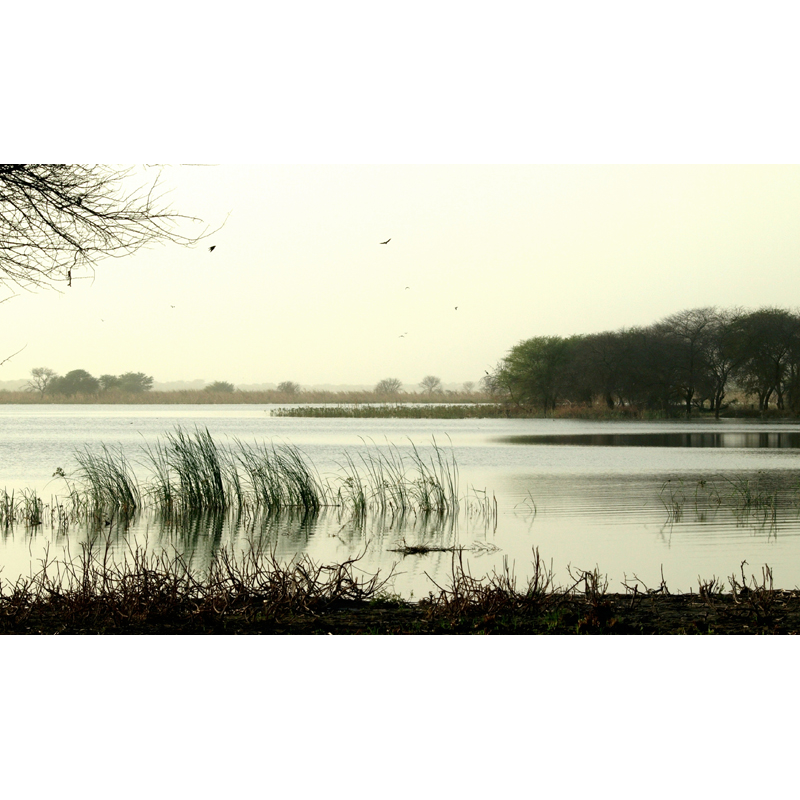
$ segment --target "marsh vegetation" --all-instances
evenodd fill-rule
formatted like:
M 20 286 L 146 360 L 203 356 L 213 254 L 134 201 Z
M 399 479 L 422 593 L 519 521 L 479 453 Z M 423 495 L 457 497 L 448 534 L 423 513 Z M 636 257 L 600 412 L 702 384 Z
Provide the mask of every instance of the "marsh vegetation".
M 322 634 L 383 633 L 428 634 L 510 633 L 567 634 L 660 634 L 793 633 L 800 629 L 800 592 L 774 590 L 770 566 L 761 567 L 761 576 L 747 578 L 744 565 L 726 583 L 716 578 L 698 580 L 698 591 L 672 595 L 663 579 L 658 587 L 649 587 L 634 577 L 626 584 L 624 593 L 607 593 L 608 581 L 598 570 L 571 570 L 568 584 L 557 586 L 552 573 L 535 548 L 527 579 L 520 583 L 506 558 L 501 568 L 480 579 L 472 576 L 461 552 L 453 553 L 450 577 L 416 604 L 401 600 L 389 591 L 391 575 L 365 574 L 359 569 L 358 556 L 337 564 L 321 565 L 304 556 L 283 562 L 254 543 L 240 555 L 221 549 L 203 572 L 195 571 L 181 556 L 153 555 L 132 544 L 123 558 L 113 557 L 109 546 L 99 537 L 82 545 L 78 555 L 57 559 L 45 554 L 36 571 L 13 582 L 0 579 L 0 633 L 94 633 L 117 634 L 153 633 Z
M 67 518 L 84 516 L 129 518 L 147 508 L 166 516 L 184 516 L 201 513 L 234 511 L 240 515 L 295 513 L 314 515 L 325 509 L 334 509 L 345 518 L 362 519 L 373 512 L 385 519 L 436 516 L 454 516 L 462 512 L 496 516 L 496 501 L 485 493 L 462 491 L 456 458 L 433 439 L 425 456 L 412 441 L 405 453 L 394 445 L 377 446 L 372 443 L 356 455 L 343 451 L 337 472 L 322 476 L 298 447 L 290 444 L 246 443 L 237 439 L 223 445 L 215 441 L 207 429 L 198 427 L 191 431 L 179 426 L 152 444 L 140 446 L 137 460 L 147 477 L 137 478 L 130 456 L 121 448 L 102 444 L 99 449 L 81 448 L 74 453 L 77 469 L 70 476 L 60 467 L 54 476 L 65 483 L 64 499 L 50 513 Z M 0 522 L 35 524 L 48 506 L 33 492 L 14 497 L 6 493 L 0 499 Z

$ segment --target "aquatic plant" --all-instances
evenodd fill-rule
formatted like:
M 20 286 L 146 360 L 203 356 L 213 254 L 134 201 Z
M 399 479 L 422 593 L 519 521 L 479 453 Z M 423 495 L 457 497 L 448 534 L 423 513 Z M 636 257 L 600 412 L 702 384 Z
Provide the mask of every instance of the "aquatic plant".
M 433 438 L 429 458 L 425 459 L 415 444 L 410 442 L 411 452 L 405 457 L 397 446 L 388 444 L 384 451 L 371 447 L 358 454 L 357 461 L 348 452 L 340 464 L 340 484 L 338 496 L 342 503 L 352 508 L 356 515 L 363 516 L 369 510 L 402 517 L 409 513 L 436 514 L 441 516 L 458 512 L 460 508 L 458 469 L 454 456 L 449 459 Z
M 667 512 L 668 523 L 681 522 L 687 507 L 694 509 L 695 521 L 705 521 L 709 513 L 723 510 L 732 513 L 739 523 L 762 522 L 771 526 L 777 525 L 779 510 L 793 505 L 791 492 L 783 499 L 777 489 L 763 487 L 757 478 L 753 479 L 743 476 L 732 478 L 724 476 L 718 481 L 703 478 L 696 481 L 693 488 L 681 479 L 669 479 L 663 483 L 659 492 L 659 497 Z M 799 493 L 797 488 L 794 492 L 795 499 Z
M 126 457 L 120 448 L 113 449 L 103 444 L 99 453 L 91 451 L 87 446 L 74 454 L 79 466 L 79 470 L 76 477 L 83 485 L 83 496 L 96 509 L 115 509 L 127 515 L 131 515 L 137 511 L 141 504 L 140 489 Z
M 39 496 L 35 490 L 24 489 L 18 494 L 3 489 L 0 493 L 0 525 L 7 530 L 17 524 L 21 524 L 28 528 L 35 528 L 46 524 L 55 529 L 62 531 L 69 527 L 70 523 L 86 517 L 85 510 L 76 505 L 73 497 L 67 498 L 67 502 L 61 502 L 56 498 L 52 498 L 49 503 Z
M 315 514 L 323 507 L 333 504 L 329 487 L 323 482 L 312 465 L 308 463 L 300 450 L 292 445 L 246 445 L 235 439 L 236 446 L 235 461 L 243 468 L 245 475 L 241 483 L 243 503 L 250 502 L 257 509 L 273 513 L 289 510 Z
M 298 512 L 316 515 L 323 508 L 335 507 L 353 519 L 363 521 L 369 512 L 398 519 L 411 515 L 455 515 L 463 508 L 487 518 L 497 518 L 496 500 L 485 491 L 461 498 L 459 494 L 459 473 L 454 456 L 445 452 L 434 439 L 426 455 L 413 443 L 406 455 L 392 444 L 381 450 L 370 448 L 356 456 L 346 452 L 339 462 L 339 473 L 322 478 L 300 449 L 292 445 L 245 444 L 235 438 L 231 444 L 219 445 L 205 428 L 188 432 L 179 426 L 154 444 L 142 446 L 141 452 L 150 480 L 139 484 L 123 451 L 102 445 L 100 453 L 86 448 L 75 454 L 79 468 L 72 483 L 63 470 L 56 473 L 67 481 L 73 508 L 130 514 L 148 504 L 167 516 L 233 510 L 243 514 Z
M 288 408 L 271 409 L 271 415 L 278 417 L 311 418 L 384 418 L 425 419 L 447 419 L 488 418 L 509 417 L 509 409 L 503 404 L 470 400 L 464 403 L 431 403 L 428 396 L 427 402 L 379 403 L 323 405 L 325 406 L 310 405 Z

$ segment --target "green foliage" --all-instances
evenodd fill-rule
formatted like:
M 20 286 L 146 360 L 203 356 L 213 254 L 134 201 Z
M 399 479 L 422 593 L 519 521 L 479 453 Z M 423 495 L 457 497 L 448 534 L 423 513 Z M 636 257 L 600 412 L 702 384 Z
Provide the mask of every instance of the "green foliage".
M 223 381 L 216 381 L 204 387 L 204 391 L 212 393 L 232 393 L 235 391 L 235 387 L 232 383 Z
M 396 378 L 384 378 L 377 383 L 374 389 L 375 395 L 380 395 L 389 396 L 397 394 L 402 390 L 402 382 Z
M 277 391 L 282 394 L 289 395 L 293 396 L 299 394 L 300 390 L 300 385 L 294 382 L 290 381 L 285 381 L 278 384 Z
M 697 409 L 710 411 L 719 417 L 726 395 L 732 388 L 756 399 L 761 414 L 767 413 L 771 406 L 800 415 L 800 314 L 780 309 L 766 308 L 751 312 L 706 307 L 677 312 L 648 327 L 569 337 L 537 337 L 518 343 L 482 382 L 483 390 L 498 395 L 504 391 L 516 405 L 537 407 L 551 413 L 557 405 L 590 406 L 598 399 L 609 409 L 624 408 L 671 416 L 691 413 Z
M 99 380 L 91 375 L 87 371 L 80 369 L 69 371 L 65 376 L 53 378 L 48 385 L 46 391 L 49 394 L 56 394 L 68 396 L 79 395 L 92 395 L 98 393 L 100 389 L 100 384 Z
M 505 387 L 514 401 L 519 404 L 526 404 L 540 407 L 546 412 L 555 408 L 557 401 L 563 397 L 568 384 L 570 359 L 573 354 L 575 340 L 552 337 L 536 337 L 521 342 L 513 347 L 502 363 L 498 376 L 498 382 Z
M 152 376 L 148 376 L 141 372 L 128 372 L 118 376 L 112 375 L 101 375 L 99 379 L 100 385 L 103 391 L 115 390 L 120 392 L 136 394 L 152 390 L 153 380 Z
M 119 387 L 123 392 L 132 393 L 138 393 L 148 391 L 152 389 L 153 381 L 153 376 L 148 376 L 141 372 L 128 372 L 119 376 Z

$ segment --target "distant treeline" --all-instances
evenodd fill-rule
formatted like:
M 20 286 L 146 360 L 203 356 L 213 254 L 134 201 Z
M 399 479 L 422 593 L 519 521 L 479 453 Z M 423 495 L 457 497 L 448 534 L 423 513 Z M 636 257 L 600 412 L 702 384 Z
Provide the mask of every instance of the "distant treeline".
M 26 390 L 12 391 L 0 390 L 0 404 L 160 404 L 274 404 L 328 404 L 332 405 L 388 403 L 395 402 L 430 404 L 433 399 L 443 403 L 481 403 L 491 399 L 486 394 L 478 392 L 458 392 L 446 391 L 433 396 L 429 393 L 403 392 L 390 396 L 379 394 L 373 391 L 328 391 L 300 389 L 289 393 L 273 390 L 246 391 L 242 390 L 214 390 L 213 384 L 203 389 L 159 391 L 150 390 L 129 392 L 116 388 L 109 390 L 98 389 L 88 392 L 63 393 Z
M 631 407 L 670 414 L 691 414 L 695 408 L 719 415 L 733 391 L 752 399 L 761 413 L 773 408 L 792 414 L 800 414 L 800 314 L 777 308 L 763 308 L 757 311 L 723 310 L 711 307 L 682 311 L 649 326 L 588 335 L 537 337 L 519 342 L 499 363 L 492 374 L 487 374 L 483 384 L 494 396 L 514 405 L 540 408 L 547 414 L 563 403 L 585 406 L 601 403 L 610 409 Z

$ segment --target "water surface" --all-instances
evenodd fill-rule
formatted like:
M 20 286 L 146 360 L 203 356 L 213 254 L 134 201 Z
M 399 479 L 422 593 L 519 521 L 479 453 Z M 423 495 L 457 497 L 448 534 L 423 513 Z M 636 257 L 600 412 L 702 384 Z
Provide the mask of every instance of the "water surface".
M 446 552 L 404 558 L 390 551 L 403 541 L 465 546 L 466 561 L 475 576 L 501 568 L 506 558 L 521 580 L 527 572 L 534 546 L 553 567 L 558 583 L 569 583 L 569 570 L 598 568 L 610 578 L 612 589 L 635 576 L 651 587 L 660 584 L 662 572 L 670 589 L 687 591 L 697 585 L 698 576 L 725 578 L 741 569 L 760 575 L 761 564 L 771 565 L 777 586 L 792 588 L 800 584 L 800 509 L 797 502 L 800 424 L 729 421 L 644 423 L 558 420 L 414 420 L 271 418 L 268 406 L 0 406 L 0 486 L 10 490 L 35 489 L 47 499 L 64 492 L 64 482 L 52 475 L 59 467 L 69 474 L 77 468 L 72 453 L 80 447 L 122 446 L 142 479 L 148 471 L 140 450 L 180 424 L 188 430 L 206 426 L 217 441 L 294 443 L 323 475 L 339 475 L 345 452 L 354 456 L 391 445 L 408 454 L 413 443 L 423 455 L 430 454 L 433 439 L 456 457 L 463 496 L 496 498 L 497 516 L 471 512 L 441 521 L 412 516 L 402 520 L 371 516 L 363 526 L 333 510 L 311 519 L 285 517 L 268 521 L 204 516 L 180 526 L 166 526 L 151 514 L 144 514 L 128 529 L 112 525 L 106 531 L 116 554 L 135 543 L 181 553 L 201 568 L 219 547 L 244 548 L 249 536 L 268 543 L 282 559 L 303 553 L 321 562 L 339 561 L 361 552 L 365 572 L 396 570 L 395 591 L 416 598 L 447 582 L 452 556 Z M 75 553 L 92 533 L 77 526 L 61 534 L 44 526 L 30 531 L 17 524 L 0 539 L 1 576 L 8 581 L 35 568 L 43 553 Z M 742 510 L 743 487 L 752 497 L 771 498 L 769 504 Z

